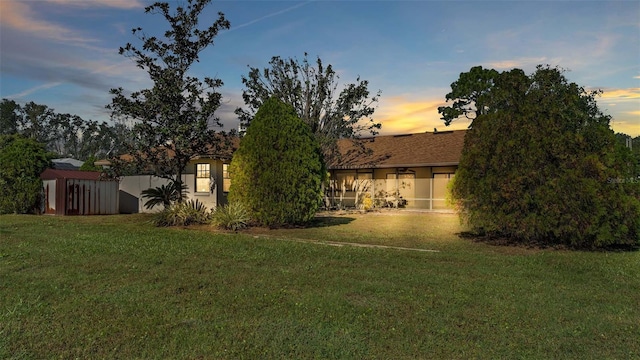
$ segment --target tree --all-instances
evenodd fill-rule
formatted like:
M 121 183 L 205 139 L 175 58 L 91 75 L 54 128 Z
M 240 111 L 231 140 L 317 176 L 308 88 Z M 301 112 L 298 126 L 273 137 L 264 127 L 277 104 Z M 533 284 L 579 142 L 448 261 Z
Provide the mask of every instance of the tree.
M 501 73 L 495 77 L 483 100 L 492 110 L 478 114 L 466 136 L 463 152 L 452 190 L 453 197 L 459 203 L 464 219 L 478 232 L 530 243 L 563 244 L 575 247 L 604 247 L 616 245 L 635 246 L 640 245 L 640 183 L 629 181 L 625 174 L 630 168 L 622 159 L 615 137 L 609 126 L 610 118 L 598 109 L 595 98 L 600 93 L 588 91 L 574 83 L 570 83 L 558 69 L 539 66 L 531 76 L 527 76 L 519 69 Z
M 21 117 L 21 106 L 13 100 L 9 100 L 3 98 L 0 104 L 0 135 L 12 135 L 18 133 L 18 125 L 22 122 Z
M 437 111 L 441 114 L 446 126 L 449 126 L 451 122 L 461 116 L 464 116 L 471 121 L 480 115 L 487 114 L 491 109 L 488 103 L 491 99 L 490 92 L 495 82 L 498 72 L 492 69 L 483 69 L 482 66 L 471 67 L 470 72 L 461 73 L 458 80 L 451 84 L 452 91 L 446 95 L 447 102 L 453 101 L 452 106 L 440 106 Z
M 152 88 L 134 92 L 127 96 L 123 88 L 111 89 L 112 103 L 106 107 L 111 109 L 113 118 L 134 120 L 134 145 L 128 151 L 138 169 L 154 175 L 172 180 L 178 188 L 182 187 L 182 174 L 191 157 L 206 150 L 216 138 L 209 125 L 221 125 L 214 113 L 220 105 L 222 95 L 215 90 L 223 85 L 221 80 L 205 77 L 202 81 L 188 74 L 192 65 L 199 60 L 199 53 L 207 48 L 221 29 L 227 29 L 231 26 L 222 13 L 218 13 L 218 19 L 205 29 L 198 28 L 200 15 L 211 0 L 187 0 L 186 7 L 178 6 L 172 14 L 168 2 L 157 2 L 145 8 L 145 13 L 161 14 L 170 26 L 162 38 L 146 35 L 139 26 L 131 31 L 144 43 L 140 49 L 129 43 L 120 48 L 120 54 L 133 58 L 139 67 L 147 72 L 154 84 Z M 121 161 L 114 157 L 114 165 L 123 166 Z
M 76 115 L 57 113 L 47 106 L 29 102 L 23 107 L 12 100 L 3 99 L 0 108 L 0 135 L 7 135 L 20 134 L 24 136 L 33 138 L 38 142 L 43 143 L 48 151 L 56 153 L 59 157 L 70 157 L 84 160 L 91 156 L 104 158 L 109 156 L 122 154 L 125 144 L 130 142 L 131 129 L 122 124 L 117 123 L 112 126 L 105 122 L 99 123 L 91 120 L 87 121 Z
M 30 138 L 25 138 L 20 135 L 0 135 L 0 214 L 7 213 L 34 213 L 38 212 L 41 199 L 42 185 L 40 175 L 50 164 L 51 155 L 47 153 L 43 145 Z
M 382 126 L 371 118 L 375 110 L 373 106 L 378 100 L 380 92 L 369 98 L 368 81 L 357 78 L 355 83 L 346 84 L 338 95 L 339 79 L 331 65 L 325 66 L 318 56 L 315 66 L 310 63 L 305 52 L 305 58 L 301 61 L 296 58 L 283 59 L 277 56 L 273 57 L 269 63 L 269 67 L 261 71 L 257 68 L 251 68 L 247 77 L 243 76 L 242 81 L 246 88 L 243 92 L 243 99 L 247 108 L 236 108 L 236 113 L 244 126 L 249 126 L 257 111 L 272 95 L 293 107 L 298 117 L 308 125 L 321 147 L 326 162 L 338 156 L 336 145 L 337 140 L 341 138 L 354 138 L 366 133 L 375 135 Z
M 297 117 L 295 110 L 289 105 L 272 96 L 260 107 L 234 155 L 229 170 L 233 179 L 230 190 L 229 198 L 231 203 L 240 203 L 248 210 L 254 220 L 261 224 L 274 227 L 283 225 L 304 223 L 312 219 L 320 205 L 322 197 L 322 183 L 326 175 L 326 171 L 323 165 L 321 151 L 308 125 Z

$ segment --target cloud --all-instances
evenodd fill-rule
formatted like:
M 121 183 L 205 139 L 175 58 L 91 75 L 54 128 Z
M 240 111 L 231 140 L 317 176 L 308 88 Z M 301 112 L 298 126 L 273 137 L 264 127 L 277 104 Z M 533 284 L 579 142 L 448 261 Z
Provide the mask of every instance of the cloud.
M 19 99 L 32 94 L 40 90 L 44 90 L 61 85 L 63 83 L 61 82 L 50 82 L 52 83 L 48 83 L 33 87 L 16 94 L 9 95 L 5 96 L 8 98 L 15 99 Z
M 38 19 L 31 8 L 30 3 L 11 0 L 2 0 L 0 3 L 0 14 L 2 14 L 2 26 L 12 28 L 25 33 L 40 37 L 63 42 L 90 43 L 97 40 L 78 36 L 76 31 L 55 23 L 42 19 Z
M 450 130 L 465 129 L 469 126 L 469 121 L 459 120 L 454 121 L 451 126 L 445 127 L 437 110 L 439 106 L 445 105 L 441 98 L 430 98 L 426 96 L 422 99 L 417 95 L 410 95 L 403 94 L 381 99 L 378 108 L 374 114 L 374 121 L 382 123 L 381 134 L 404 134 L 431 131 L 435 128 L 442 130 Z
M 640 98 L 640 88 L 627 88 L 625 89 L 604 89 L 601 98 L 606 101 L 621 101 L 634 100 L 638 101 Z
M 546 63 L 558 64 L 560 61 L 560 59 L 549 59 L 546 57 L 527 57 L 521 58 L 507 60 L 489 61 L 487 67 L 499 70 L 518 68 L 532 68 L 540 64 L 548 64 Z
M 249 26 L 266 19 L 283 14 L 301 7 L 315 1 L 313 0 L 307 2 L 299 3 L 290 7 L 271 13 L 250 21 L 244 23 L 239 25 L 234 25 L 231 29 L 227 30 L 227 33 L 233 31 Z M 105 0 L 103 1 L 109 1 Z M 127 0 L 122 0 L 125 1 Z
M 144 6 L 143 2 L 136 0 L 85 0 L 45 0 L 45 1 L 56 4 L 67 6 L 72 6 L 85 8 L 94 7 L 106 7 L 123 9 L 127 9 L 140 8 Z

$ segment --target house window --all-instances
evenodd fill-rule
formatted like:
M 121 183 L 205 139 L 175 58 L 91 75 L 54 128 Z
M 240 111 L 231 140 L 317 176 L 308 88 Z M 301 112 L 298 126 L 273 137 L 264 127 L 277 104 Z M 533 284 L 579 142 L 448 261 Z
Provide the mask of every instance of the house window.
M 229 164 L 223 164 L 223 192 L 229 192 L 231 181 L 231 179 L 229 171 Z
M 210 192 L 210 164 L 205 163 L 196 164 L 196 192 L 203 193 L 205 192 L 208 193 Z

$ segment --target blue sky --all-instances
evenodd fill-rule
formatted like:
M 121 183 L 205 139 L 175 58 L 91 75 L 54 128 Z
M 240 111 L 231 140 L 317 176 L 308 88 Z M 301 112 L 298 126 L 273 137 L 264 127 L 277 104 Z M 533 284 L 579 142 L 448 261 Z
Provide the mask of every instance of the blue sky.
M 223 104 L 218 113 L 228 129 L 238 125 L 233 110 L 242 104 L 241 76 L 247 74 L 249 66 L 264 68 L 273 55 L 301 58 L 306 51 L 312 57 L 318 56 L 339 73 L 341 83 L 354 82 L 357 76 L 370 81 L 370 90 L 383 92 L 373 119 L 383 123 L 381 134 L 390 134 L 444 130 L 436 108 L 443 104 L 451 83 L 462 73 L 477 65 L 503 71 L 516 67 L 531 73 L 537 64 L 548 64 L 566 69 L 568 79 L 588 89 L 602 89 L 605 93 L 597 100 L 601 110 L 613 117 L 613 130 L 640 136 L 640 1 L 272 1 L 214 1 L 201 21 L 215 21 L 217 11 L 222 11 L 231 23 L 231 30 L 221 32 L 214 45 L 201 53 L 201 62 L 193 68 L 193 75 L 217 77 L 223 80 Z M 120 87 L 133 91 L 151 86 L 145 72 L 135 67 L 131 60 L 118 54 L 118 48 L 129 42 L 139 45 L 130 28 L 141 26 L 147 33 L 161 35 L 167 27 L 162 16 L 144 14 L 144 7 L 152 2 L 144 0 L 0 0 L 0 96 L 24 103 L 32 101 L 50 106 L 58 112 L 76 114 L 86 119 L 109 120 L 109 113 L 104 108 L 110 101 L 109 88 Z M 450 128 L 466 128 L 467 123 L 456 121 Z

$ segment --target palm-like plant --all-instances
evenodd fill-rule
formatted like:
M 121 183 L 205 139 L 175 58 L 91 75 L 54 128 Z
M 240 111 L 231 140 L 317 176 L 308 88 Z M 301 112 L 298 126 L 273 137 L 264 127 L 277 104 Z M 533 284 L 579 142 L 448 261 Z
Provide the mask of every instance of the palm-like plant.
M 176 181 L 173 181 L 166 185 L 161 185 L 160 187 L 150 188 L 142 191 L 142 197 L 148 199 L 144 205 L 146 209 L 151 209 L 158 205 L 162 205 L 166 208 L 176 201 L 186 196 L 187 185 L 183 184 L 178 185 Z

